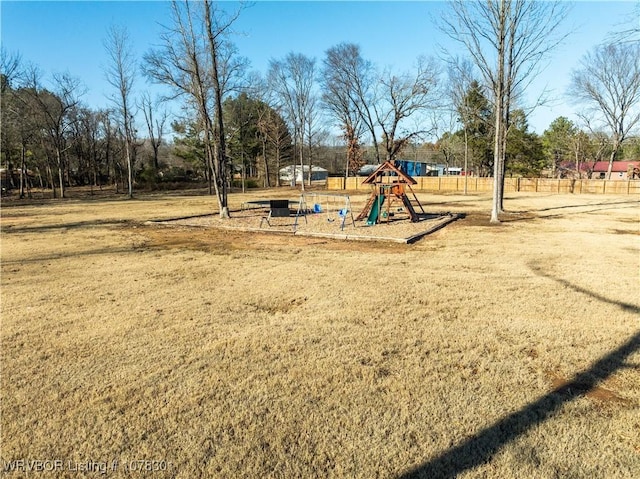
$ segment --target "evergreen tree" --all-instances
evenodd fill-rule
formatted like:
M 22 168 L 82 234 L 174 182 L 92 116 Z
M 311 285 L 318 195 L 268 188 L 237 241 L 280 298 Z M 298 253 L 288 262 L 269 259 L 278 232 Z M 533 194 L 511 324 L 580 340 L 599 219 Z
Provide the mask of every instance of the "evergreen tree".
M 573 143 L 578 131 L 575 125 L 565 117 L 562 116 L 557 118 L 552 122 L 547 130 L 545 130 L 542 136 L 542 140 L 546 157 L 551 168 L 551 176 L 556 178 L 560 173 L 562 164 L 573 160 Z

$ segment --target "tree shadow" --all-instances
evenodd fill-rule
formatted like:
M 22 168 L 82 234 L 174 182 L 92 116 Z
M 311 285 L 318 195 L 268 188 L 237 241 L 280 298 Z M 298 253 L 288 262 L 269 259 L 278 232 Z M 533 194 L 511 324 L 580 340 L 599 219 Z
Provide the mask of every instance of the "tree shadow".
M 627 358 L 640 349 L 640 330 L 622 345 L 597 361 L 588 369 L 577 374 L 573 380 L 562 385 L 520 410 L 511 414 L 467 439 L 461 444 L 452 448 L 426 463 L 400 476 L 401 479 L 428 478 L 454 478 L 459 474 L 490 461 L 501 448 L 536 426 L 551 418 L 563 405 L 589 392 L 619 369 L 624 368 Z
M 501 218 L 502 223 L 507 223 L 542 219 L 543 220 L 555 218 L 561 218 L 568 215 L 579 214 L 585 214 L 610 210 L 617 210 L 627 208 L 636 208 L 640 205 L 640 201 L 622 201 L 624 202 L 606 203 L 600 203 L 576 205 L 569 205 L 531 210 L 511 211 L 505 210 L 505 215 L 514 215 L 511 217 L 505 217 Z M 590 207 L 590 209 L 586 209 L 575 211 L 569 211 L 575 208 L 585 208 Z M 556 213 L 548 213 L 546 212 L 555 212 Z
M 613 207 L 621 205 L 630 205 L 637 206 L 640 204 L 640 200 L 635 200 L 634 199 L 621 201 L 609 202 L 589 203 L 577 205 L 568 205 L 552 207 L 543 208 L 534 210 L 538 212 L 555 210 L 587 207 L 606 206 L 611 206 Z M 609 209 L 608 207 L 604 209 Z
M 55 230 L 70 230 L 93 227 L 117 227 L 124 226 L 134 223 L 129 220 L 98 220 L 81 221 L 77 222 L 58 223 L 46 225 L 28 226 L 3 225 L 2 230 L 2 234 L 21 233 L 33 233 L 50 231 Z
M 588 203 L 573 205 L 569 205 L 555 206 L 543 208 L 518 211 L 518 213 L 538 213 L 550 211 L 565 210 L 570 210 L 580 208 L 590 207 L 591 209 L 587 211 L 579 211 L 575 213 L 585 213 L 610 209 L 615 209 L 626 206 L 621 205 L 629 205 L 625 207 L 636 207 L 640 204 L 640 200 L 634 199 L 629 200 L 609 202 Z
M 640 350 L 640 329 L 620 346 L 595 362 L 587 369 L 577 374 L 572 380 L 561 385 L 542 397 L 475 434 L 460 444 L 419 466 L 399 476 L 401 479 L 428 478 L 455 478 L 458 474 L 489 462 L 504 446 L 538 425 L 553 417 L 563 405 L 589 393 L 618 370 L 628 367 L 627 360 L 631 355 Z M 614 301 L 558 278 L 552 276 L 539 270 L 535 270 L 538 274 L 552 279 L 581 293 L 586 294 L 602 302 L 616 305 L 625 311 L 640 313 L 640 307 L 632 304 Z
M 2 266 L 18 266 L 26 264 L 36 264 L 45 263 L 51 261 L 63 260 L 69 258 L 78 258 L 86 256 L 97 256 L 123 254 L 137 254 L 150 248 L 144 246 L 130 246 L 101 248 L 83 251 L 71 250 L 63 252 L 59 252 L 26 258 L 6 259 L 12 255 L 3 253 Z
M 611 304 L 619 307 L 623 310 L 631 313 L 640 314 L 640 306 L 610 299 L 599 294 L 581 287 L 561 278 L 558 278 L 544 271 L 536 265 L 529 263 L 529 268 L 538 275 L 552 280 L 575 291 L 593 298 L 601 302 Z

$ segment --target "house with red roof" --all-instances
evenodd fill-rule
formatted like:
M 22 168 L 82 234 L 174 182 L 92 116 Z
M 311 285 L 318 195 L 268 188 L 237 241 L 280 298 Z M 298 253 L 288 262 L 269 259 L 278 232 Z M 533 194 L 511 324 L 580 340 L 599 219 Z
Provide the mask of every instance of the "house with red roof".
M 614 161 L 612 165 L 611 176 L 610 180 L 623 180 L 640 179 L 640 161 Z M 606 179 L 609 166 L 609 161 L 596 161 L 591 168 L 592 174 L 591 179 Z

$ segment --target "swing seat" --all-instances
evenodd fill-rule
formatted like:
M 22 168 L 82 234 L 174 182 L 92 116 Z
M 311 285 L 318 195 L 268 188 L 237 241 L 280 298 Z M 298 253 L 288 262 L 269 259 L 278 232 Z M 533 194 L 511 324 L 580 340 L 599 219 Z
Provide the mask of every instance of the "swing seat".
M 322 208 L 321 205 L 316 203 L 316 204 L 313 205 L 313 213 L 320 213 L 322 212 Z

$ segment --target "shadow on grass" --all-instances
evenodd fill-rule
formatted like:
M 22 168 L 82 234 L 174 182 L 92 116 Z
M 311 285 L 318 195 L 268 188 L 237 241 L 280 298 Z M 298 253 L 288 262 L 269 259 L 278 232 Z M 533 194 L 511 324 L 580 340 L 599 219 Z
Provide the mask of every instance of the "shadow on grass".
M 610 299 L 599 294 L 572 283 L 561 278 L 558 278 L 544 271 L 536 265 L 530 263 L 529 268 L 538 275 L 552 280 L 579 293 L 589 296 L 599 301 L 617 306 L 623 310 L 631 313 L 640 314 L 640 306 Z
M 114 247 L 94 249 L 85 251 L 79 251 L 71 249 L 65 252 L 54 253 L 26 258 L 7 259 L 3 258 L 2 264 L 5 266 L 17 266 L 25 264 L 35 264 L 44 263 L 50 261 L 64 260 L 68 258 L 76 258 L 88 256 L 108 256 L 132 254 L 137 254 L 148 249 L 144 246 L 129 246 L 127 247 Z M 11 256 L 9 253 L 2 256 Z
M 502 217 L 500 222 L 508 223 L 543 219 L 544 220 L 556 218 L 560 218 L 575 214 L 587 214 L 596 212 L 600 212 L 608 210 L 616 210 L 628 208 L 636 208 L 640 205 L 640 201 L 623 201 L 625 202 L 571 205 L 533 210 L 511 211 L 506 210 L 505 215 L 514 215 L 511 217 Z M 590 209 L 584 209 L 576 211 L 560 211 L 575 208 L 586 208 L 591 207 Z M 558 211 L 559 212 L 546 214 L 546 212 Z
M 624 200 L 626 201 L 607 202 L 593 203 L 589 203 L 577 205 L 567 205 L 555 207 L 541 208 L 542 209 L 532 210 L 538 212 L 556 210 L 564 209 L 581 208 L 586 207 L 609 206 L 615 207 L 621 205 L 632 205 L 637 206 L 640 204 L 640 200 Z
M 84 228 L 99 227 L 106 227 L 108 228 L 139 225 L 145 220 L 119 219 L 96 219 L 96 220 L 60 223 L 46 225 L 30 226 L 25 226 L 3 225 L 2 232 L 7 234 L 14 233 L 33 233 L 58 230 L 72 230 Z M 212 213 L 201 214 L 175 217 L 162 218 L 145 221 L 157 224 L 186 219 L 214 216 Z
M 624 343 L 592 364 L 590 368 L 579 373 L 570 381 L 563 384 L 534 402 L 500 420 L 491 426 L 480 431 L 456 446 L 412 470 L 399 476 L 401 479 L 428 478 L 454 478 L 463 472 L 489 462 L 504 446 L 538 425 L 551 418 L 564 405 L 590 392 L 617 371 L 628 366 L 626 362 L 631 355 L 640 350 L 640 331 L 637 331 Z M 538 274 L 552 279 L 581 293 L 586 294 L 602 302 L 616 305 L 625 311 L 640 313 L 640 307 L 632 304 L 614 301 L 535 269 Z
M 581 208 L 590 208 L 589 210 L 575 211 L 577 213 L 589 213 L 597 211 L 601 211 L 610 209 L 614 209 L 636 207 L 640 206 L 640 200 L 624 200 L 624 201 L 589 203 L 574 205 L 566 205 L 520 211 L 517 213 L 537 213 L 564 210 L 571 210 Z M 552 215 L 545 215 L 544 218 L 551 217 L 561 216 L 574 213 L 573 211 L 568 211 L 565 213 L 559 213 Z
M 624 367 L 627 358 L 640 349 L 640 330 L 626 342 L 594 363 L 589 369 L 577 374 L 573 380 L 564 384 L 532 403 L 472 436 L 459 445 L 452 448 L 426 463 L 400 476 L 401 479 L 426 478 L 455 478 L 460 473 L 486 463 L 504 446 L 525 433 L 532 428 L 549 419 L 566 403 L 586 394 L 616 371 Z
M 86 221 L 62 223 L 46 225 L 32 226 L 19 226 L 7 225 L 2 227 L 2 232 L 6 234 L 15 233 L 26 233 L 47 231 L 56 230 L 69 230 L 92 227 L 111 227 L 132 224 L 133 222 L 129 220 L 94 220 L 90 221 Z

